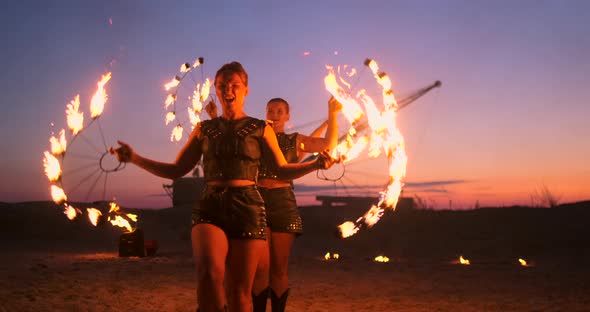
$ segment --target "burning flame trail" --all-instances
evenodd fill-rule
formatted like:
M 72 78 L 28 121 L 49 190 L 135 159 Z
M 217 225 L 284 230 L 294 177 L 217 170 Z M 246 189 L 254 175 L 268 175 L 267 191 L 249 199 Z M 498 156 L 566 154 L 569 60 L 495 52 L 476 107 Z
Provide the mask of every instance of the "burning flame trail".
M 68 198 L 62 187 L 56 184 L 61 184 L 62 171 L 60 162 L 55 156 L 61 155 L 63 160 L 67 146 L 67 142 L 65 136 L 65 129 L 61 129 L 58 136 L 51 136 L 49 140 L 51 147 L 51 153 L 47 151 L 44 152 L 43 164 L 45 173 L 50 182 L 50 191 L 52 199 L 55 203 L 64 206 L 63 212 L 71 221 L 84 213 L 81 210 L 67 203 Z M 66 120 L 68 127 L 74 138 L 84 129 L 84 119 L 83 112 L 79 112 L 80 106 L 80 95 L 78 94 L 66 107 Z M 104 105 L 108 99 L 108 95 L 105 89 L 105 85 L 111 78 L 111 71 L 101 77 L 97 84 L 97 90 L 91 99 L 90 104 L 91 116 L 93 121 L 101 115 L 104 109 Z M 115 203 L 110 203 L 109 220 L 114 225 L 123 227 L 129 231 L 134 230 L 129 221 L 137 223 L 137 216 L 133 214 L 126 214 L 121 212 Z M 102 212 L 98 209 L 94 208 L 87 208 L 86 211 L 90 221 L 95 227 L 98 223 L 102 216 Z
M 173 120 L 178 120 L 177 111 L 177 107 L 179 97 L 178 93 L 180 88 L 179 86 L 190 72 L 204 63 L 204 57 L 200 57 L 196 59 L 191 67 L 190 63 L 184 63 L 179 67 L 180 74 L 175 76 L 174 78 L 164 85 L 165 90 L 169 91 L 173 89 L 173 93 L 167 95 L 164 105 L 165 110 L 167 110 L 172 106 L 172 111 L 167 112 L 165 118 L 166 125 L 170 124 Z M 205 102 L 209 97 L 212 85 L 211 81 L 208 77 L 203 83 L 196 83 L 191 95 L 187 97 L 190 103 L 187 109 L 188 119 L 193 129 L 197 123 L 201 121 L 199 114 L 201 113 Z M 171 130 L 170 141 L 181 141 L 184 128 L 180 122 Z M 180 98 L 184 98 L 182 95 Z
M 326 65 L 328 72 L 324 80 L 325 87 L 342 105 L 342 113 L 351 124 L 346 139 L 337 145 L 333 153 L 333 157 L 342 157 L 347 162 L 354 159 L 367 148 L 369 157 L 379 157 L 383 152 L 388 160 L 388 167 L 389 181 L 385 190 L 380 193 L 380 199 L 377 205 L 373 205 L 365 215 L 361 217 L 355 222 L 347 221 L 338 227 L 343 238 L 352 236 L 363 226 L 371 227 L 380 219 L 386 209 L 395 209 L 403 185 L 402 180 L 406 175 L 407 156 L 405 152 L 405 141 L 396 124 L 396 118 L 397 102 L 391 89 L 392 85 L 390 78 L 384 73 L 380 73 L 378 65 L 374 60 L 367 59 L 365 63 L 371 70 L 382 91 L 382 109 L 380 110 L 364 89 L 360 90 L 353 96 L 346 79 L 351 77 L 357 72 L 352 69 L 347 72 L 344 66 L 342 73 L 340 67 L 337 68 L 338 78 L 333 66 Z

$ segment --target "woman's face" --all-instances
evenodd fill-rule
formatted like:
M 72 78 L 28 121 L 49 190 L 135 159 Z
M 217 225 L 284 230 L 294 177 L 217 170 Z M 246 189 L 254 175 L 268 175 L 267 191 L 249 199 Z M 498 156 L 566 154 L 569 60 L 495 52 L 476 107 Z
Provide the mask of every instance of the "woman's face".
M 282 102 L 278 101 L 274 101 L 267 104 L 266 113 L 266 119 L 272 121 L 272 127 L 275 132 L 284 132 L 285 124 L 290 118 L 290 115 L 286 104 Z
M 235 73 L 217 76 L 215 83 L 215 90 L 218 98 L 221 103 L 222 111 L 224 115 L 228 114 L 233 115 L 237 113 L 242 115 L 245 98 L 248 93 L 248 87 L 243 82 L 239 74 Z

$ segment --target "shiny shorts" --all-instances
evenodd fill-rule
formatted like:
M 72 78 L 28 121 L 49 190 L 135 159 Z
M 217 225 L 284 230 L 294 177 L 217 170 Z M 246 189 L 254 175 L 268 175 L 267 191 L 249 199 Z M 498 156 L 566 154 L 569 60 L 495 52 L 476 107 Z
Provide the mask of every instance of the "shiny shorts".
M 265 231 L 266 225 L 266 214 L 263 200 L 255 185 L 239 187 L 226 187 L 206 186 L 206 187 L 199 201 L 199 205 L 192 210 L 192 222 L 193 226 L 197 224 L 209 224 L 216 225 L 224 231 L 229 239 L 243 238 L 252 239 L 266 239 Z
M 259 190 L 265 203 L 267 222 L 270 229 L 274 232 L 280 232 L 302 234 L 303 230 L 301 217 L 297 207 L 295 196 L 292 187 L 270 188 L 261 188 L 260 186 Z

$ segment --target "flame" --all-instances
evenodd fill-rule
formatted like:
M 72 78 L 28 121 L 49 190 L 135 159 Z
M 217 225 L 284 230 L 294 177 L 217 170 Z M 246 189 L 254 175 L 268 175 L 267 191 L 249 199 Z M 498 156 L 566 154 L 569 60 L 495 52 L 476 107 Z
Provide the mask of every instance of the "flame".
M 50 185 L 52 186 L 50 187 L 52 199 L 55 203 L 60 204 L 66 201 L 67 199 L 67 197 L 63 190 L 63 189 L 58 186 L 54 185 Z
M 82 213 L 79 209 L 75 208 L 70 205 L 65 205 L 64 213 L 67 217 L 70 220 L 74 220 L 78 215 Z
M 66 151 L 67 143 L 66 139 L 65 138 L 65 129 L 62 129 L 59 133 L 59 137 L 57 137 L 51 136 L 49 140 L 51 145 L 51 150 L 52 154 L 57 156 L 62 154 Z
M 115 203 L 111 201 L 110 207 L 108 220 L 112 225 L 122 227 L 126 229 L 129 232 L 133 231 L 133 228 L 129 222 L 126 218 L 127 218 L 134 222 L 137 222 L 137 215 L 129 213 L 124 214 L 120 211 L 120 207 Z
M 177 76 L 174 77 L 174 78 L 169 81 L 169 82 L 164 85 L 166 91 L 168 91 L 173 88 L 177 86 L 180 82 L 180 78 Z
M 349 237 L 355 234 L 359 231 L 359 229 L 354 223 L 350 221 L 347 221 L 338 226 L 338 227 L 341 233 L 341 235 L 344 239 L 345 238 Z
M 104 109 L 104 105 L 108 98 L 108 96 L 104 88 L 105 84 L 111 79 L 111 72 L 106 73 L 108 74 L 102 75 L 101 80 L 97 84 L 97 90 L 91 99 L 90 107 L 91 113 L 91 118 L 95 118 L 99 117 L 102 113 Z
M 339 143 L 331 155 L 336 158 L 344 158 L 344 163 L 353 160 L 366 149 L 369 157 L 378 157 L 383 153 L 387 156 L 388 164 L 389 183 L 384 191 L 380 192 L 380 201 L 376 206 L 372 206 L 366 214 L 354 223 L 347 221 L 339 227 L 343 237 L 354 235 L 360 228 L 362 222 L 369 227 L 375 224 L 381 217 L 386 209 L 395 209 L 403 184 L 401 180 L 405 177 L 407 162 L 404 139 L 396 124 L 396 112 L 397 104 L 391 88 L 392 84 L 388 75 L 384 73 L 379 73 L 379 65 L 373 60 L 367 59 L 365 63 L 371 70 L 382 91 L 382 108 L 380 109 L 363 88 L 353 96 L 346 78 L 352 77 L 356 71 L 345 66 L 337 68 L 337 75 L 333 66 L 325 65 L 328 72 L 324 80 L 325 87 L 342 105 L 343 114 L 351 124 L 346 139 Z
M 211 87 L 211 81 L 207 78 L 201 88 L 201 94 L 200 98 L 201 102 L 205 102 L 209 96 Z
M 459 259 L 459 263 L 465 265 L 470 265 L 470 260 L 466 259 L 464 259 L 462 255 L 461 255 Z
M 112 225 L 125 228 L 128 231 L 126 232 L 131 232 L 133 229 L 128 221 L 121 216 L 117 215 L 113 217 L 115 218 L 109 220 Z
M 165 102 L 165 109 L 169 109 L 167 108 L 174 103 L 176 99 L 176 95 L 172 94 L 169 94 L 166 99 Z
M 168 112 L 165 117 L 166 125 L 167 125 L 171 122 L 175 120 L 176 117 L 174 112 Z
M 338 253 L 334 253 L 332 254 L 329 252 L 328 252 L 324 255 L 324 259 L 327 260 L 337 260 L 339 259 L 339 255 Z
M 200 86 L 198 84 L 196 88 L 193 92 L 193 95 L 191 99 L 192 107 L 193 111 L 197 113 L 199 113 L 202 111 L 203 105 L 202 101 L 201 100 L 201 96 L 199 90 Z
M 197 115 L 197 112 L 189 107 L 188 110 L 189 119 L 191 124 L 192 124 L 193 128 L 197 123 L 201 121 L 199 115 Z
M 193 66 L 191 67 L 195 68 L 201 65 L 202 64 L 203 64 L 204 59 L 202 57 L 198 57 L 200 58 L 197 58 L 193 64 Z
M 363 217 L 365 222 L 368 226 L 372 226 L 378 222 L 382 216 L 384 212 L 384 210 L 381 206 L 377 205 L 373 205 L 367 212 Z
M 67 106 L 66 111 L 67 125 L 72 132 L 75 136 L 83 127 L 83 119 L 84 121 L 83 113 L 79 112 L 80 100 L 80 96 L 76 95 L 75 99 L 70 102 Z
M 47 151 L 45 151 L 44 154 L 43 164 L 44 164 L 45 173 L 48 178 L 50 182 L 54 182 L 58 181 L 61 175 L 61 167 L 59 162 L 57 158 Z
M 99 210 L 95 208 L 87 208 L 88 217 L 91 223 L 95 226 L 97 226 L 99 218 L 102 216 L 102 212 Z
M 518 260 L 520 264 L 520 265 L 525 267 L 529 266 L 529 265 L 526 260 L 525 260 L 521 258 L 518 259 Z
M 385 256 L 381 255 L 380 255 L 374 258 L 375 263 L 376 262 L 385 263 L 389 262 L 389 258 Z
M 356 100 L 343 88 L 338 84 L 334 70 L 332 66 L 325 65 L 328 71 L 328 75 L 324 79 L 324 83 L 326 88 L 342 105 L 342 112 L 349 121 L 354 122 L 358 120 L 363 116 L 363 112 L 360 106 Z
M 172 131 L 170 139 L 172 141 L 180 141 L 182 137 L 183 128 L 181 125 L 177 125 Z
M 180 72 L 185 73 L 183 72 L 187 72 L 191 69 L 191 65 L 189 63 L 186 63 L 182 64 L 180 68 Z

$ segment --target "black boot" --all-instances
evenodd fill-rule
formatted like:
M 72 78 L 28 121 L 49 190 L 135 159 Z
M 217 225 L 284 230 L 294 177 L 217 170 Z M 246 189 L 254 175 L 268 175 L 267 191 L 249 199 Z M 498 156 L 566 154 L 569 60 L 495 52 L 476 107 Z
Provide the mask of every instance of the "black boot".
M 253 293 L 252 294 L 252 300 L 253 312 L 266 312 L 267 298 L 268 300 L 269 295 L 270 287 L 268 287 L 263 290 L 257 295 Z
M 274 290 L 271 289 L 270 294 L 271 292 L 270 298 L 271 296 L 271 306 L 272 312 L 284 312 L 285 310 L 286 304 L 290 289 L 287 289 L 280 297 L 275 294 Z

